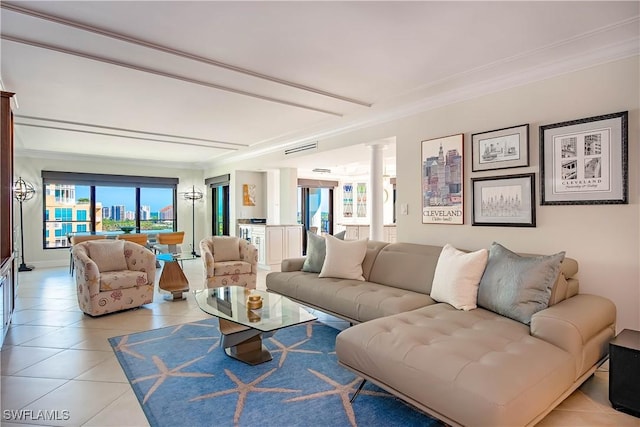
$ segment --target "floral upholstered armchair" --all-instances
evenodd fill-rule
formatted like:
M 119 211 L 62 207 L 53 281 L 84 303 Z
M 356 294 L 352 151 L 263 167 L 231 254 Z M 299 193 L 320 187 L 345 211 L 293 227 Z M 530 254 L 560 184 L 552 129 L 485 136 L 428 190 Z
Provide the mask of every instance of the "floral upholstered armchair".
M 96 316 L 140 306 L 152 302 L 154 291 L 154 283 L 156 271 L 155 264 L 155 255 L 149 250 L 135 243 L 123 240 L 106 239 L 84 242 L 73 246 L 72 252 L 76 273 L 77 295 L 79 306 L 83 312 L 92 316 Z
M 213 236 L 201 240 L 200 247 L 207 287 L 212 288 L 224 286 L 243 286 L 250 289 L 255 289 L 257 277 L 257 267 L 258 255 L 257 248 L 246 240 L 231 236 Z

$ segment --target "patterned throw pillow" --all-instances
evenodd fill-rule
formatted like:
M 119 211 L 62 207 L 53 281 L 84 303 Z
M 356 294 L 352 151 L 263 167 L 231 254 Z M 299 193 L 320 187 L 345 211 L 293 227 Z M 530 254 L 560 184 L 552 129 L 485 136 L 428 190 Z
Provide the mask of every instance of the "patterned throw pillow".
M 88 241 L 87 244 L 89 251 L 89 256 L 96 264 L 100 272 L 127 270 L 127 264 L 124 253 L 124 240 L 117 240 L 105 239 L 103 240 L 96 240 Z
M 213 236 L 213 244 L 214 252 L 213 254 L 215 262 L 231 261 L 235 261 L 240 260 L 239 238 L 232 236 Z
M 560 271 L 560 265 L 564 258 L 566 252 L 562 252 L 548 256 L 521 256 L 494 242 L 491 246 L 489 252 L 489 257 L 485 271 L 480 282 L 478 294 L 478 306 L 482 307 L 525 324 L 530 324 L 532 315 L 548 307 L 551 291 Z

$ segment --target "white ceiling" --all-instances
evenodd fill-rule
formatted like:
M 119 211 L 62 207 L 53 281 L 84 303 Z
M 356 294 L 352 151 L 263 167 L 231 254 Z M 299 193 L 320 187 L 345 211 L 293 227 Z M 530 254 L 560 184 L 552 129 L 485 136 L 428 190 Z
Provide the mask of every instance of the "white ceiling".
M 70 157 L 135 158 L 175 166 L 205 167 L 222 160 L 250 155 L 252 151 L 278 150 L 362 125 L 404 115 L 519 84 L 638 54 L 639 38 L 639 2 L 356 2 L 188 2 L 2 1 L 1 6 L 1 77 L 5 90 L 17 93 L 16 126 L 16 153 Z

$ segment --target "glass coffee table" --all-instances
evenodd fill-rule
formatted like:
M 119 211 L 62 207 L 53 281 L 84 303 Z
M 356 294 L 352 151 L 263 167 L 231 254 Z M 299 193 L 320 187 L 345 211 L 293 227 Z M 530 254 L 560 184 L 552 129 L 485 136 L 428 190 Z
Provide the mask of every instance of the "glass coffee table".
M 230 286 L 194 291 L 195 298 L 200 308 L 205 312 L 217 317 L 222 335 L 222 346 L 227 355 L 250 365 L 257 365 L 271 360 L 272 356 L 263 344 L 262 340 L 269 337 L 279 329 L 312 321 L 318 319 L 300 305 L 281 295 L 258 290 L 253 290 L 238 286 Z M 261 301 L 261 307 L 252 309 L 248 305 L 256 306 Z M 253 301 L 248 301 L 251 295 Z

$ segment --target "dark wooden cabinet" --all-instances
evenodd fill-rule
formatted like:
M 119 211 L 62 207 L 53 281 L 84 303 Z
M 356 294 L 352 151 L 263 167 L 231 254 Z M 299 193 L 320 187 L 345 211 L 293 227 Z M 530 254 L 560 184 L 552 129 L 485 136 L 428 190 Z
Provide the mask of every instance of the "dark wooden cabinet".
M 16 260 L 14 251 L 13 216 L 13 170 L 14 166 L 13 127 L 13 115 L 11 109 L 11 97 L 15 94 L 8 92 L 0 92 L 0 226 L 0 280 L 2 320 L 3 324 L 2 333 L 0 340 L 1 345 L 6 334 L 14 307 L 15 288 L 17 281 L 17 273 Z
M 609 399 L 615 409 L 640 417 L 640 331 L 625 329 L 611 341 L 609 345 L 610 368 L 609 371 Z

